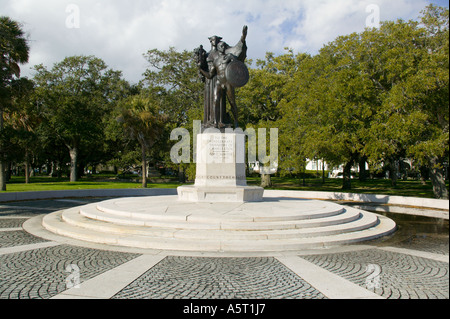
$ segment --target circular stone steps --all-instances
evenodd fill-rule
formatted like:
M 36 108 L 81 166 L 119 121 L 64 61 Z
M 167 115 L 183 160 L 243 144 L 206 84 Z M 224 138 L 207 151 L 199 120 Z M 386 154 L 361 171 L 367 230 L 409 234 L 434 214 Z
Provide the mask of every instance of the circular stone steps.
M 255 203 L 197 203 L 179 202 L 177 196 L 159 196 L 115 199 L 57 212 L 43 217 L 43 226 L 48 230 L 60 235 L 80 240 L 104 244 L 140 248 L 186 251 L 223 252 L 280 252 L 347 244 L 378 238 L 392 233 L 396 228 L 395 223 L 386 217 L 329 202 L 298 199 L 274 198 L 265 198 L 263 202 Z
M 145 219 L 142 213 L 142 217 L 130 216 L 125 212 L 121 215 L 119 211 L 114 213 L 102 211 L 100 207 L 95 204 L 81 207 L 79 211 L 80 215 L 95 220 L 102 221 L 119 225 L 152 227 L 176 229 L 211 230 L 235 230 L 239 231 L 274 230 L 309 228 L 334 225 L 353 221 L 360 218 L 360 212 L 355 209 L 347 209 L 342 208 L 329 212 L 306 216 L 310 219 L 303 219 L 298 216 L 287 217 L 261 218 L 256 218 L 244 215 L 244 213 L 231 215 L 225 215 L 221 219 L 219 215 L 195 214 L 168 215 L 160 214 L 148 214 Z

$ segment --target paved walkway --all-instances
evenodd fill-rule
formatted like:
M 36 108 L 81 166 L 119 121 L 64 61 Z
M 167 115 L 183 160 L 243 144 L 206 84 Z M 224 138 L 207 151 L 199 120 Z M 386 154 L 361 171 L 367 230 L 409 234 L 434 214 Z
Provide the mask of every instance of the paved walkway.
M 104 250 L 105 246 L 87 245 L 83 247 L 70 240 L 62 241 L 30 235 L 21 227 L 26 223 L 27 227 L 37 227 L 42 214 L 88 203 L 94 200 L 47 200 L 43 201 L 0 204 L 0 299 L 73 299 L 77 298 L 102 299 L 180 299 L 186 301 L 187 311 L 213 311 L 213 308 L 196 308 L 187 301 L 198 299 L 220 300 L 309 299 L 449 299 L 449 267 L 448 234 L 427 239 L 420 234 L 386 242 L 373 242 L 363 245 L 353 245 L 324 250 L 304 251 L 289 255 L 271 256 L 226 256 L 179 254 L 166 251 L 133 251 L 124 249 Z M 263 310 L 252 304 L 252 313 Z

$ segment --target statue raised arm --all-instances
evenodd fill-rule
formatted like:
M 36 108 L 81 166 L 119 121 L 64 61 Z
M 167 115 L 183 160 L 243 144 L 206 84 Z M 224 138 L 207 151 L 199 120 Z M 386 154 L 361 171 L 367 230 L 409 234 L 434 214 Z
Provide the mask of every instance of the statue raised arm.
M 244 26 L 241 38 L 239 42 L 233 47 L 228 48 L 226 51 L 227 54 L 232 54 L 236 56 L 241 62 L 245 62 L 245 61 L 247 57 L 247 49 L 246 40 L 248 31 L 248 27 Z

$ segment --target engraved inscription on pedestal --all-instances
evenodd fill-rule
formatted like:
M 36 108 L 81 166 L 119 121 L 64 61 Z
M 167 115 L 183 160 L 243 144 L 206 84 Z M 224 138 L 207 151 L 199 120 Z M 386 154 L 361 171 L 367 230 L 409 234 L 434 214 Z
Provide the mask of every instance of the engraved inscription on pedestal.
M 197 138 L 197 167 L 195 185 L 182 187 L 178 188 L 179 198 L 183 200 L 199 202 L 234 202 L 261 201 L 263 196 L 264 189 L 259 187 L 251 187 L 247 186 L 246 175 L 245 150 L 245 133 L 233 132 L 235 133 L 207 133 L 199 134 Z
M 235 160 L 234 143 L 233 136 L 226 134 L 215 134 L 210 136 L 207 146 L 207 163 L 233 163 Z
M 196 184 L 198 186 L 246 186 L 245 163 L 245 135 L 233 133 L 203 133 L 198 136 Z

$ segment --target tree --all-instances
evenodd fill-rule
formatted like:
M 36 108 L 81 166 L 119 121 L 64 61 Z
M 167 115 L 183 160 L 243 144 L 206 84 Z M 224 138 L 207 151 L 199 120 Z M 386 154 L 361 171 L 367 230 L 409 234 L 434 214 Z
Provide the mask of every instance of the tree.
M 20 162 L 23 160 L 25 164 L 25 182 L 29 184 L 30 170 L 30 159 L 32 154 L 38 147 L 36 146 L 37 136 L 35 131 L 40 122 L 40 117 L 33 103 L 32 97 L 34 89 L 34 83 L 26 78 L 21 78 L 11 82 L 11 107 L 8 113 L 6 113 L 6 124 L 10 129 L 11 134 L 10 145 L 6 149 L 10 161 L 13 157 Z
M 251 81 L 245 86 L 237 91 L 237 100 L 239 111 L 240 123 L 242 127 L 253 128 L 257 132 L 259 128 L 280 128 L 281 120 L 281 109 L 280 107 L 289 95 L 286 89 L 294 74 L 297 72 L 302 60 L 308 57 L 304 54 L 295 55 L 292 50 L 286 48 L 286 53 L 279 56 L 275 56 L 271 52 L 267 53 L 265 60 L 256 60 L 256 68 L 250 68 L 250 73 Z M 261 167 L 261 186 L 266 187 L 271 185 L 271 175 L 267 173 L 266 168 Z M 280 138 L 282 151 L 286 151 L 286 142 L 290 137 L 282 127 Z M 281 168 L 288 168 L 283 165 L 290 165 L 291 161 L 287 160 L 292 157 L 289 155 L 283 157 Z
M 408 150 L 408 154 L 414 158 L 421 165 L 426 164 L 430 169 L 430 175 L 435 196 L 442 199 L 448 199 L 449 195 L 445 183 L 443 171 L 443 163 L 449 161 L 449 9 L 430 5 L 422 13 L 421 21 L 425 30 L 425 37 L 426 45 L 419 66 L 418 72 L 409 79 L 402 91 L 412 109 L 421 111 L 422 115 L 419 128 L 421 129 L 415 142 Z
M 319 54 L 311 58 L 303 59 L 292 80 L 286 88 L 288 96 L 281 106 L 283 117 L 283 131 L 296 137 L 297 143 L 293 141 L 289 148 L 295 156 L 297 163 L 304 163 L 306 158 L 313 159 L 319 158 L 337 166 L 344 163 L 343 189 L 351 189 L 351 169 L 355 162 L 360 158 L 364 143 L 362 138 L 370 125 L 370 121 L 376 101 L 370 80 L 360 70 L 359 61 L 355 59 L 358 53 L 360 40 L 357 33 L 340 38 L 322 48 Z
M 316 79 L 316 74 L 315 67 L 316 63 L 313 57 L 306 55 L 302 59 L 297 61 L 294 74 L 289 74 L 290 79 L 283 88 L 283 94 L 284 98 L 279 101 L 279 108 L 280 118 L 276 121 L 280 130 L 280 139 L 279 144 L 280 162 L 279 166 L 281 174 L 294 174 L 296 175 L 305 173 L 308 150 L 305 148 L 306 134 L 308 130 L 305 119 L 303 116 L 301 104 L 302 99 L 307 96 L 309 89 Z
M 170 132 L 174 129 L 183 127 L 193 132 L 193 122 L 197 120 L 202 120 L 204 95 L 204 84 L 201 80 L 195 58 L 194 53 L 185 50 L 181 52 L 176 51 L 174 47 L 168 50 L 164 51 L 155 49 L 149 50 L 145 56 L 149 64 L 148 68 L 144 74 L 144 79 L 142 82 L 146 91 L 159 101 L 160 108 L 163 113 L 168 115 L 166 130 Z M 184 182 L 186 173 L 191 177 L 195 176 L 195 165 L 183 163 L 174 164 L 170 160 L 169 152 L 166 152 L 164 160 L 167 166 L 178 169 L 180 181 Z M 166 142 L 165 146 L 169 146 Z
M 35 81 L 37 85 L 38 100 L 44 120 L 49 132 L 56 135 L 66 146 L 69 151 L 70 159 L 70 182 L 77 182 L 80 150 L 93 143 L 102 143 L 104 136 L 104 126 L 103 119 L 111 110 L 113 105 L 122 97 L 121 92 L 126 90 L 126 84 L 121 78 L 121 72 L 110 70 L 102 60 L 93 56 L 76 56 L 66 58 L 61 62 L 54 65 L 50 72 L 42 65 L 36 66 Z
M 283 130 L 296 137 L 298 143 L 285 147 L 290 153 L 311 158 L 323 158 L 328 162 L 338 165 L 344 163 L 343 188 L 350 188 L 350 170 L 354 163 L 363 162 L 366 158 L 376 166 L 381 163 L 390 168 L 392 182 L 395 187 L 399 163 L 406 158 L 411 158 L 420 166 L 428 166 L 436 197 L 447 198 L 448 194 L 442 172 L 443 162 L 448 159 L 449 82 L 448 45 L 448 10 L 430 5 L 423 13 L 422 22 L 410 21 L 383 22 L 379 29 L 368 29 L 363 32 L 340 37 L 322 48 L 317 56 L 302 61 L 291 81 L 285 86 L 288 93 L 281 105 Z
M 204 85 L 200 80 L 193 52 L 186 51 L 178 52 L 173 47 L 166 51 L 162 51 L 155 49 L 149 51 L 145 56 L 149 64 L 149 67 L 144 74 L 144 79 L 142 82 L 147 89 L 157 93 L 161 101 L 161 109 L 167 114 L 171 115 L 169 121 L 173 124 L 174 128 L 185 125 L 192 119 L 188 118 L 188 110 L 195 108 L 201 109 L 203 101 L 203 95 Z
M 6 183 L 4 161 L 5 155 L 3 149 L 6 142 L 3 137 L 4 121 L 4 115 L 5 109 L 10 103 L 11 95 L 10 88 L 11 82 L 16 76 L 16 78 L 20 77 L 20 69 L 19 64 L 27 63 L 29 58 L 29 47 L 24 33 L 19 24 L 7 17 L 1 16 L 0 19 L 0 136 L 1 140 L 0 147 L 0 191 L 6 191 Z
M 147 188 L 147 155 L 149 151 L 161 137 L 161 134 L 168 119 L 165 115 L 160 112 L 160 108 L 156 102 L 152 98 L 141 95 L 132 96 L 122 101 L 121 116 L 117 119 L 123 126 L 125 132 L 129 139 L 137 141 L 141 147 L 142 163 L 142 187 Z
M 413 21 L 384 22 L 379 30 L 368 31 L 364 34 L 371 46 L 373 66 L 365 69 L 378 88 L 381 103 L 373 122 L 367 139 L 366 150 L 370 158 L 375 161 L 383 161 L 389 165 L 394 183 L 397 177 L 399 160 L 407 157 L 413 159 L 418 166 L 425 166 L 429 168 L 435 196 L 439 198 L 449 198 L 442 170 L 446 158 L 448 162 L 449 81 L 448 28 L 448 9 L 440 8 L 430 5 L 422 13 L 421 23 Z

